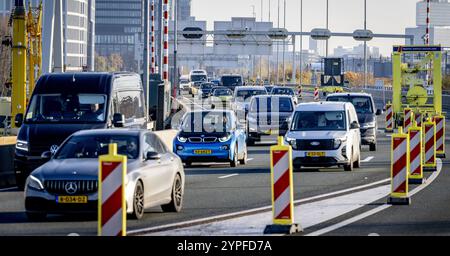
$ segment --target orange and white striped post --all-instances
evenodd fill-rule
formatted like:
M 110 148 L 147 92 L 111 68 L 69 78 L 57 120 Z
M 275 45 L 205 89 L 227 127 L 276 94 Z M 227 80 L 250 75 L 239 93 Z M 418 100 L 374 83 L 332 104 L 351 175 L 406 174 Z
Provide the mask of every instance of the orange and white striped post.
M 424 162 L 423 166 L 424 170 L 432 171 L 436 171 L 437 164 L 436 159 L 436 126 L 434 122 L 429 118 L 423 125 L 424 139 L 424 143 L 425 147 L 424 152 Z
M 298 96 L 301 100 L 302 98 L 302 87 L 300 84 L 298 91 Z
M 409 184 L 423 184 L 423 170 L 422 161 L 423 163 L 422 156 L 423 156 L 422 149 L 423 149 L 422 144 L 422 128 L 416 125 L 415 121 L 414 124 L 409 130 L 410 155 L 409 160 L 410 165 L 409 172 Z
M 100 156 L 99 159 L 99 180 L 98 203 L 98 236 L 126 236 L 126 211 L 125 188 L 125 178 L 127 167 L 127 156 L 122 156 L 117 154 L 117 144 L 109 144 L 109 154 Z
M 436 156 L 439 158 L 445 158 L 445 116 L 441 115 L 438 115 L 434 117 L 434 121 L 436 125 Z
M 320 99 L 319 88 L 317 87 L 315 87 L 314 92 L 314 101 L 319 101 Z
M 393 123 L 394 125 L 393 118 L 393 108 L 391 103 L 387 103 L 389 104 L 386 104 L 386 126 L 385 131 L 386 133 L 390 133 L 393 132 Z
M 405 108 L 404 111 L 404 124 L 403 126 L 405 130 L 405 132 L 408 132 L 409 128 L 413 126 L 412 125 L 414 118 L 414 114 L 412 109 L 410 108 Z
M 399 127 L 398 135 L 397 133 L 392 136 L 391 149 L 392 147 L 391 158 L 391 193 L 388 199 L 388 204 L 399 205 L 410 205 L 410 199 L 408 195 L 408 180 L 409 158 L 409 147 L 408 134 L 403 133 L 402 127 Z
M 300 225 L 294 223 L 293 184 L 293 175 L 292 154 L 292 150 L 291 146 L 284 145 L 283 141 L 283 137 L 278 137 L 278 145 L 270 147 L 272 191 L 273 225 L 267 225 L 264 231 L 264 234 L 290 234 L 297 233 L 302 231 Z

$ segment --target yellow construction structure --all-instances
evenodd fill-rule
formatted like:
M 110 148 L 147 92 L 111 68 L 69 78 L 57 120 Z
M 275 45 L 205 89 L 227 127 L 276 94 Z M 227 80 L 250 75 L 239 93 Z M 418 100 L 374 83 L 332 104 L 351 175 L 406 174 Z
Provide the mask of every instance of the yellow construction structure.
M 12 120 L 11 127 L 16 129 L 15 122 L 15 118 L 17 114 L 24 114 L 26 110 L 28 100 L 32 93 L 35 82 L 40 75 L 41 65 L 41 58 L 42 54 L 41 50 L 42 40 L 41 32 L 42 28 L 42 1 L 38 8 L 32 8 L 30 4 L 27 12 L 23 1 L 16 1 L 16 5 L 12 13 L 12 70 L 11 74 L 12 88 L 11 110 Z M 27 73 L 28 75 L 28 91 L 27 88 Z
M 395 125 L 400 127 L 403 123 L 404 117 L 404 108 L 412 108 L 415 113 L 424 113 L 426 117 L 435 115 L 442 112 L 442 47 L 438 45 L 436 46 L 394 46 L 394 50 L 392 55 L 393 71 L 393 95 L 392 104 L 394 115 Z

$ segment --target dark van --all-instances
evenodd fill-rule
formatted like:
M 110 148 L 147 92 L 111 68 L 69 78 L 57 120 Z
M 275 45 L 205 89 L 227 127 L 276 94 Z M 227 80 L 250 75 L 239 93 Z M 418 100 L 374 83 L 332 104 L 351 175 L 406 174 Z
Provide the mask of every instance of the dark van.
M 35 169 L 45 162 L 40 155 L 47 151 L 56 152 L 60 144 L 70 135 L 80 130 L 120 127 L 131 128 L 147 128 L 147 120 L 142 82 L 139 75 L 132 73 L 62 73 L 43 75 L 37 82 L 25 115 L 18 114 L 15 119 L 16 126 L 20 128 L 17 138 L 17 142 L 15 151 L 14 166 L 17 184 L 19 188 L 23 188 L 27 176 Z

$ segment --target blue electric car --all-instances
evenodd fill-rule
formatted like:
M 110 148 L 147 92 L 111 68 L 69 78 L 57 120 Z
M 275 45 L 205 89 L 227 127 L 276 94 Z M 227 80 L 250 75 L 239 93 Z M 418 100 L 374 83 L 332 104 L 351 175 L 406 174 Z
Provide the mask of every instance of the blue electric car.
M 247 155 L 246 134 L 244 129 L 238 124 L 236 116 L 233 111 L 223 110 L 205 110 L 201 111 L 188 112 L 183 118 L 179 133 L 174 140 L 173 147 L 174 152 L 180 157 L 187 167 L 191 166 L 195 162 L 223 162 L 230 163 L 231 167 L 236 167 L 239 163 L 245 165 L 247 161 Z

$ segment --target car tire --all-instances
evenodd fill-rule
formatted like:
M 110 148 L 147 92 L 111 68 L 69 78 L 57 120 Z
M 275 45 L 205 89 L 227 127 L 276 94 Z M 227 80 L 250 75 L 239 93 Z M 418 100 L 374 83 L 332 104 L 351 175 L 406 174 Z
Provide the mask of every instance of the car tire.
M 237 146 L 234 151 L 234 153 L 233 160 L 230 161 L 230 165 L 232 168 L 237 167 L 238 163 L 238 153 Z
M 47 214 L 42 212 L 26 212 L 26 217 L 27 215 L 28 220 L 33 221 L 42 221 L 46 220 L 46 218 Z
M 377 144 L 375 143 L 373 143 L 369 145 L 370 149 L 370 151 L 376 151 L 377 149 Z
M 254 146 L 255 144 L 255 140 L 250 138 L 248 138 L 247 141 L 247 145 L 250 146 Z
M 144 188 L 141 181 L 138 181 L 136 184 L 133 196 L 133 212 L 130 217 L 137 220 L 141 219 L 144 215 L 145 211 L 144 205 Z
M 353 155 L 354 153 L 352 148 L 351 155 L 351 159 L 349 164 L 344 165 L 344 170 L 347 171 L 352 172 L 354 169 Z
M 184 192 L 183 190 L 182 179 L 180 175 L 178 174 L 177 173 L 172 187 L 171 200 L 172 201 L 168 204 L 160 206 L 164 212 L 180 212 L 182 208 L 183 202 L 183 196 Z
M 247 147 L 245 147 L 243 159 L 242 159 L 238 162 L 242 165 L 246 165 L 247 163 L 248 154 Z

